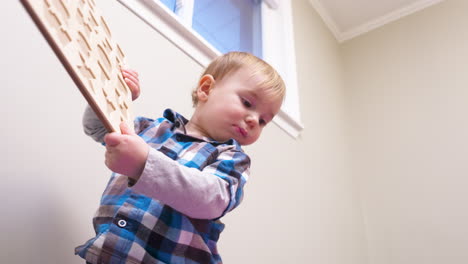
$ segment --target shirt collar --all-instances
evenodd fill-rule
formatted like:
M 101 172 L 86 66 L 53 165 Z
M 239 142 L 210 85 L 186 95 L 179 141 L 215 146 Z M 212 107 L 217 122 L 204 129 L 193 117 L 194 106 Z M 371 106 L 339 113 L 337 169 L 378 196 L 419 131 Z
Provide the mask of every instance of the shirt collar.
M 236 140 L 232 139 L 226 140 L 228 141 L 221 142 L 211 139 L 207 137 L 200 138 L 191 136 L 186 134 L 185 125 L 190 121 L 183 116 L 175 111 L 171 109 L 166 109 L 163 114 L 164 118 L 170 121 L 172 124 L 171 130 L 175 132 L 175 133 L 179 132 L 178 140 L 182 141 L 186 140 L 191 142 L 194 139 L 198 141 L 205 141 L 215 145 L 219 145 L 224 144 L 234 145 L 240 148 L 240 144 Z
M 183 127 L 188 123 L 188 121 L 185 117 L 180 114 L 176 112 L 171 109 L 166 109 L 163 114 L 164 117 L 173 123 L 173 125 L 172 129 L 176 128 Z

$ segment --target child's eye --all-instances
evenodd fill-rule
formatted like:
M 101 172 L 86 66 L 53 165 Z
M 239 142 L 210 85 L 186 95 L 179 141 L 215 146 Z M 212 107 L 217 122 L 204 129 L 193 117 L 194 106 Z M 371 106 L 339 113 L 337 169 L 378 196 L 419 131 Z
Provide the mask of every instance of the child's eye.
M 247 99 L 243 98 L 241 98 L 241 100 L 244 106 L 248 108 L 250 108 L 252 105 Z
M 259 123 L 261 126 L 265 126 L 266 125 L 266 121 L 264 119 L 260 119 L 259 122 Z

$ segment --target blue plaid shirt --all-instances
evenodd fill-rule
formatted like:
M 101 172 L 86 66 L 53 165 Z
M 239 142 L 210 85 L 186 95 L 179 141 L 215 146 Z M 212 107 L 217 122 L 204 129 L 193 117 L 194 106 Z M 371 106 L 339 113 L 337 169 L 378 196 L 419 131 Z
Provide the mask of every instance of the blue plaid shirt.
M 225 142 L 217 142 L 206 138 L 200 139 L 185 134 L 185 125 L 188 121 L 181 115 L 169 109 L 164 112 L 164 117 L 156 120 L 140 117 L 135 120 L 135 130 L 151 147 L 144 171 L 138 182 L 130 182 L 128 177 L 113 173 L 102 196 L 100 206 L 93 219 L 96 236 L 75 249 L 76 253 L 90 263 L 146 263 L 184 263 L 189 264 L 204 263 L 222 263 L 217 247 L 217 242 L 224 227 L 219 218 L 239 205 L 242 199 L 244 185 L 248 177 L 250 160 L 236 141 L 232 139 Z

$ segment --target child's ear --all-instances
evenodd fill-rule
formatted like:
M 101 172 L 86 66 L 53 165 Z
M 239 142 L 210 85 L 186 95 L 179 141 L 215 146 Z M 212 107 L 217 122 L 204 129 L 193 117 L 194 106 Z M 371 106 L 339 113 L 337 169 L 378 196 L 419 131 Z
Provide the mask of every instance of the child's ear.
M 197 96 L 199 101 L 206 101 L 211 90 L 214 86 L 215 81 L 213 76 L 209 74 L 205 74 L 207 75 L 204 75 L 200 78 L 197 90 Z

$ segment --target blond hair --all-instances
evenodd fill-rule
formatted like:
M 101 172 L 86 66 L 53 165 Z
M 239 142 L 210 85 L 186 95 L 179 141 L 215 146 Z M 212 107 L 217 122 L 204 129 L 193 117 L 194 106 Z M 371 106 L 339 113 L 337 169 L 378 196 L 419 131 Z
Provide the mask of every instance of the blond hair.
M 247 52 L 229 52 L 214 59 L 205 70 L 201 76 L 208 75 L 206 74 L 212 75 L 215 80 L 218 81 L 222 80 L 225 76 L 238 70 L 243 67 L 248 66 L 252 68 L 252 76 L 260 75 L 264 77 L 262 82 L 260 83 L 260 87 L 267 89 L 272 96 L 279 98 L 283 101 L 286 88 L 283 80 L 277 71 L 270 65 L 261 59 Z M 198 104 L 197 89 L 196 87 L 192 93 L 192 100 L 194 108 Z

